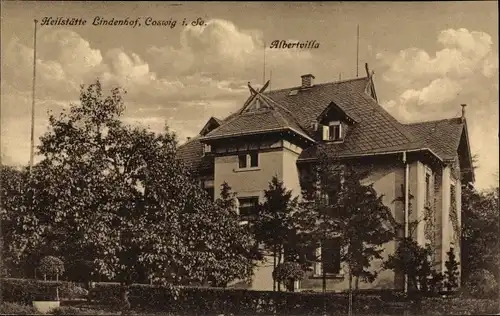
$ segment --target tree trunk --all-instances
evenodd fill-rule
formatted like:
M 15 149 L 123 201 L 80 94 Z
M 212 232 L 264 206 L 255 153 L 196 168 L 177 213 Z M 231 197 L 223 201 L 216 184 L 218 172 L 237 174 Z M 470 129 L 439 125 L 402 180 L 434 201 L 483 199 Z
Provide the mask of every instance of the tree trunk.
M 273 273 L 275 272 L 277 264 L 276 255 L 276 246 L 274 246 L 273 253 Z M 274 277 L 273 278 L 273 291 L 276 291 L 276 281 Z
M 355 291 L 358 291 L 359 289 L 359 276 L 356 276 L 355 279 Z
M 47 278 L 45 273 L 44 276 L 44 281 L 47 281 Z
M 353 301 L 352 284 L 353 279 L 352 270 L 350 266 L 349 269 L 349 306 L 348 315 L 351 316 L 353 315 L 352 310 Z
M 130 315 L 131 303 L 130 305 L 129 296 L 130 289 L 128 284 L 122 281 L 120 291 L 120 295 L 122 303 L 122 310 L 121 314 L 124 315 Z
M 281 246 L 282 245 L 278 246 L 278 252 L 277 257 L 278 255 L 277 261 L 277 265 L 280 265 L 281 263 L 281 259 L 282 251 Z M 277 289 L 279 293 L 281 290 L 281 283 L 279 280 L 277 283 Z
M 56 281 L 60 281 L 59 280 L 58 276 L 60 275 L 56 274 Z

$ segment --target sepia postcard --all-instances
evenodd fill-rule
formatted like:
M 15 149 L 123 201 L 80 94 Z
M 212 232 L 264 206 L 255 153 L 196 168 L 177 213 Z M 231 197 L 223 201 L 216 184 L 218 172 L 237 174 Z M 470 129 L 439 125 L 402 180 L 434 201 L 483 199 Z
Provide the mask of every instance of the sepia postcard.
M 61 314 L 210 315 L 321 315 L 500 314 L 499 118 L 499 70 L 498 1 L 390 2 L 278 2 L 1 1 L 1 206 L 1 259 L 0 314 L 56 313 Z

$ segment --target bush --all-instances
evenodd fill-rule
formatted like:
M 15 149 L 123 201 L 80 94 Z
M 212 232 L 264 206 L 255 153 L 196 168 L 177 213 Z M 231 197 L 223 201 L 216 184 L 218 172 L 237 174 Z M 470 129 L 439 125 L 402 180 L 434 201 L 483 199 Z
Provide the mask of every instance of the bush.
M 110 313 L 106 311 L 96 310 L 92 309 L 80 308 L 69 306 L 62 306 L 52 311 L 51 315 L 102 315 L 107 314 L 105 315 L 110 315 Z
M 298 314 L 303 315 L 315 315 L 323 313 L 323 306 L 325 302 L 327 310 L 333 310 L 346 313 L 348 308 L 348 296 L 344 293 L 318 293 L 255 291 L 243 289 L 232 289 L 193 287 L 172 288 L 146 285 L 132 285 L 129 297 L 132 308 L 150 311 L 160 311 L 181 314 L 233 314 L 244 315 L 271 314 L 275 312 L 280 315 Z M 112 302 L 118 307 L 120 303 L 120 284 L 96 284 L 96 288 L 89 290 L 89 298 L 94 302 L 100 304 L 108 304 Z M 383 310 L 387 304 L 378 296 L 356 295 L 354 302 L 354 310 Z
M 421 310 L 423 314 L 428 315 L 460 315 L 458 314 L 467 315 L 494 314 L 499 313 L 498 304 L 495 300 L 477 299 L 451 298 L 452 299 L 432 298 L 426 298 L 421 303 Z
M 58 276 L 64 273 L 64 264 L 62 260 L 56 257 L 52 256 L 48 256 L 41 259 L 40 264 L 38 269 L 41 274 L 43 275 Z
M 61 298 L 66 299 L 86 299 L 88 295 L 88 291 L 84 288 L 72 282 L 61 282 L 61 284 L 59 287 L 59 294 Z
M 29 304 L 35 299 L 44 300 L 56 299 L 57 288 L 59 288 L 59 297 L 63 299 L 86 298 L 87 294 L 86 290 L 75 284 L 70 282 L 62 282 L 33 280 L 17 279 L 6 279 L 1 280 L 2 293 L 4 301 Z
M 26 315 L 33 314 L 37 314 L 37 311 L 30 305 L 31 306 L 26 305 L 22 305 L 15 303 L 3 302 L 0 306 L 0 314 L 5 315 L 5 314 Z
M 497 289 L 497 284 L 493 275 L 488 270 L 482 269 L 471 274 L 466 282 L 465 287 L 465 293 L 473 297 L 478 298 L 489 298 L 493 297 L 496 293 Z
M 277 281 L 286 285 L 289 290 L 293 290 L 293 282 L 298 280 L 302 280 L 305 276 L 305 271 L 299 263 L 291 262 L 285 262 L 280 264 L 279 264 L 273 272 L 273 278 Z

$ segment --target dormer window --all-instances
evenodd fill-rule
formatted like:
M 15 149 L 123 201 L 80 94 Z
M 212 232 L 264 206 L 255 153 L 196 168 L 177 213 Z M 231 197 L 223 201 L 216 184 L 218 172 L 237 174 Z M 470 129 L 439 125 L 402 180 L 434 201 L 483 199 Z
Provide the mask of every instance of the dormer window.
M 211 152 L 211 145 L 207 144 L 204 144 L 203 153 L 206 154 Z
M 329 135 L 328 140 L 333 141 L 338 141 L 342 140 L 342 124 L 338 121 L 333 121 L 335 122 L 330 122 L 328 128 L 329 132 L 328 133 Z

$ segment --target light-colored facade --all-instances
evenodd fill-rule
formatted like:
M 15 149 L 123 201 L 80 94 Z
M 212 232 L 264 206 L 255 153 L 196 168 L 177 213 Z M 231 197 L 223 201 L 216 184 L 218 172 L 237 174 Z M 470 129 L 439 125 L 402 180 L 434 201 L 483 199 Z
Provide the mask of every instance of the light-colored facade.
M 298 197 L 301 191 L 300 180 L 301 167 L 315 162 L 315 148 L 321 144 L 341 159 L 359 159 L 370 163 L 372 172 L 365 182 L 374 184 L 374 188 L 399 222 L 403 222 L 408 212 L 410 221 L 419 220 L 419 224 L 411 235 L 421 245 L 430 244 L 434 251 L 433 260 L 437 271 L 444 271 L 447 251 L 452 247 L 460 259 L 460 235 L 461 185 L 465 182 L 472 182 L 473 178 L 465 117 L 412 124 L 400 124 L 378 104 L 372 77 L 368 72 L 366 78 L 317 85 L 313 84 L 313 75 L 303 76 L 300 87 L 267 92 L 255 90 L 250 86 L 251 96 L 239 112 L 231 115 L 224 120 L 210 119 L 200 134 L 179 149 L 180 156 L 187 164 L 196 169 L 206 188 L 217 198 L 221 183 L 227 182 L 240 200 L 240 210 L 251 209 L 253 203 L 262 202 L 264 192 L 273 176 L 277 176 Z M 372 268 L 380 273 L 373 283 L 359 283 L 360 288 L 399 288 L 403 286 L 402 277 L 381 268 L 382 261 L 373 261 Z M 273 290 L 271 258 L 256 269 L 251 289 Z M 347 274 L 339 261 L 337 271 L 328 275 L 327 290 L 338 291 L 348 289 Z M 315 263 L 306 279 L 301 282 L 300 289 L 322 290 L 321 263 Z M 384 248 L 384 261 L 396 248 L 396 242 L 388 242 Z M 405 204 L 405 194 L 408 198 Z

